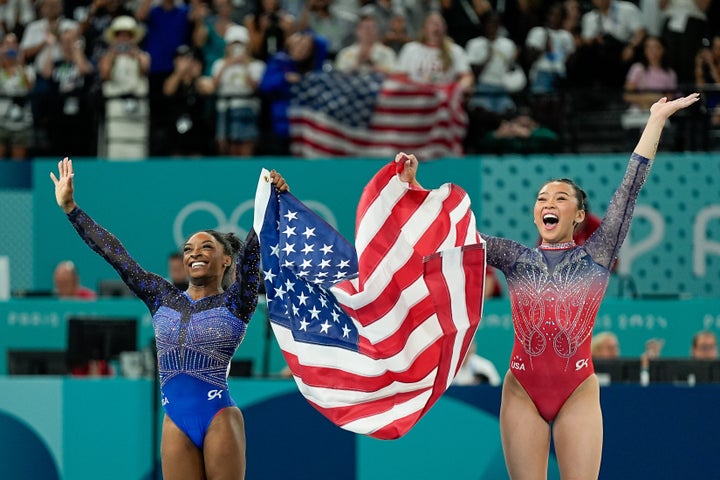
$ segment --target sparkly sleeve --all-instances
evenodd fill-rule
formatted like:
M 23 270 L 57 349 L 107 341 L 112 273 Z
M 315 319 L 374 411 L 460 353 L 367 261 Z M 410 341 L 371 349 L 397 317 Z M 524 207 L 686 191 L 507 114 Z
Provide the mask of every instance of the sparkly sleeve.
M 229 288 L 227 292 L 228 302 L 228 307 L 233 314 L 247 323 L 249 322 L 257 306 L 260 281 L 260 274 L 259 270 L 260 258 L 260 251 L 258 238 L 254 230 L 251 230 L 246 239 L 243 251 L 237 256 L 236 263 L 236 280 Z
M 130 255 L 118 239 L 108 231 L 99 225 L 82 210 L 78 206 L 66 216 L 85 243 L 93 250 L 105 259 L 117 272 L 133 293 L 145 303 L 154 315 L 159 307 L 162 295 L 171 285 L 160 276 L 142 269 L 139 265 Z
M 640 190 L 646 179 L 652 162 L 648 159 L 633 152 L 621 184 L 615 192 L 601 224 L 590 237 L 585 245 L 585 249 L 595 262 L 609 269 L 618 254 L 620 248 L 629 230 L 637 198 Z
M 505 273 L 510 265 L 514 264 L 516 259 L 528 248 L 519 243 L 508 239 L 481 234 L 481 236 L 486 242 L 487 263 L 491 266 L 499 269 Z

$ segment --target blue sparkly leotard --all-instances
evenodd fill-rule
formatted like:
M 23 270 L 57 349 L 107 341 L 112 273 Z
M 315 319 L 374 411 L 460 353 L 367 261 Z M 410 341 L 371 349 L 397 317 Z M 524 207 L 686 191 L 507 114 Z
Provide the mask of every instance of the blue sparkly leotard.
M 251 231 L 236 261 L 236 281 L 223 293 L 194 301 L 186 292 L 179 290 L 160 276 L 142 269 L 126 250 L 117 238 L 96 223 L 78 207 L 68 214 L 69 220 L 85 242 L 115 269 L 134 294 L 146 304 L 152 314 L 157 348 L 158 367 L 163 406 L 167 414 L 180 429 L 185 432 L 198 448 L 202 448 L 204 437 L 215 414 L 225 407 L 236 405 L 229 393 L 227 381 L 231 359 L 246 333 L 246 326 L 256 308 L 259 282 L 259 246 L 256 235 Z
M 514 332 L 514 343 L 510 365 L 510 370 L 529 395 L 543 418 L 549 422 L 553 421 L 566 400 L 585 379 L 594 373 L 590 350 L 591 335 L 597 313 L 608 284 L 611 266 L 629 229 L 636 199 L 649 171 L 651 160 L 633 153 L 621 184 L 614 195 L 601 224 L 583 246 L 571 244 L 564 246 L 528 248 L 511 240 L 482 235 L 487 243 L 487 259 L 489 264 L 503 271 L 507 280 L 511 303 Z

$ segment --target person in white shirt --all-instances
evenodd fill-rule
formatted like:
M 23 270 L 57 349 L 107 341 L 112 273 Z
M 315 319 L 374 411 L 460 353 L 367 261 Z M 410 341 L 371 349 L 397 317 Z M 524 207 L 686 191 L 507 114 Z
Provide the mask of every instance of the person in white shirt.
M 217 115 L 216 138 L 220 154 L 245 157 L 253 155 L 255 144 L 259 136 L 258 120 L 260 107 L 260 100 L 256 93 L 266 67 L 265 63 L 252 57 L 248 48 L 249 36 L 247 29 L 237 24 L 227 28 L 224 39 L 226 44 L 226 54 L 212 65 L 212 76 L 217 97 L 216 107 Z
M 335 68 L 339 71 L 347 73 L 352 72 L 368 73 L 372 72 L 387 73 L 391 72 L 395 65 L 397 56 L 394 51 L 379 41 L 379 32 L 376 18 L 372 15 L 363 15 L 356 26 L 356 41 L 351 45 L 339 51 L 335 60 Z
M 458 82 L 464 90 L 470 91 L 473 87 L 474 77 L 469 64 L 466 52 L 447 35 L 445 21 L 438 12 L 432 12 L 426 17 L 419 40 L 406 43 L 399 52 L 397 72 L 405 73 L 412 80 L 420 82 L 436 84 L 443 84 Z
M 547 93 L 555 91 L 559 82 L 566 76 L 566 60 L 575 50 L 575 43 L 572 33 L 562 28 L 564 11 L 562 3 L 557 2 L 548 11 L 545 26 L 536 26 L 529 31 L 525 44 L 528 58 L 530 87 L 532 93 Z
M 504 114 L 515 111 L 516 105 L 510 94 L 519 92 L 525 88 L 527 81 L 525 73 L 516 63 L 518 49 L 515 43 L 511 39 L 501 35 L 501 20 L 499 14 L 493 13 L 488 16 L 485 23 L 484 35 L 470 40 L 467 44 L 466 49 L 469 61 L 477 78 L 475 92 L 468 105 L 470 109 L 479 108 L 499 114 Z
M 584 14 L 581 20 L 581 31 L 582 45 L 578 51 L 573 65 L 572 84 L 578 86 L 621 87 L 624 83 L 626 72 L 636 56 L 636 49 L 640 44 L 646 33 L 641 11 L 634 3 L 622 0 L 593 0 L 594 9 Z

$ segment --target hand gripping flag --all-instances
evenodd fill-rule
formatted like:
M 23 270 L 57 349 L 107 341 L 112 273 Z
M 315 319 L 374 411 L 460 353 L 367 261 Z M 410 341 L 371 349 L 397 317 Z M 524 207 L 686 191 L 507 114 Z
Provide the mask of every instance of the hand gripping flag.
M 356 248 L 290 193 L 278 194 L 270 182 L 267 170 L 262 171 L 256 192 L 254 228 L 259 233 L 269 316 L 274 334 L 303 396 L 321 413 L 341 428 L 381 439 L 397 439 L 409 431 L 447 389 L 465 357 L 481 318 L 485 272 L 485 245 L 477 233 L 469 198 L 461 188 L 448 183 L 436 190 L 412 189 L 395 174 L 403 166 L 394 162 L 381 169 L 366 187 L 359 203 L 356 230 Z

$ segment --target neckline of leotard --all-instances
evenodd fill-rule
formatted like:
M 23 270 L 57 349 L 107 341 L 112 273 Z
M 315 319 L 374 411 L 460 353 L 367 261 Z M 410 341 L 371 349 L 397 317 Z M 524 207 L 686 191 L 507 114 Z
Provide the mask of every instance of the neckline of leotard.
M 576 244 L 573 240 L 568 242 L 556 243 L 541 243 L 540 248 L 544 250 L 560 250 L 569 249 L 575 247 Z

